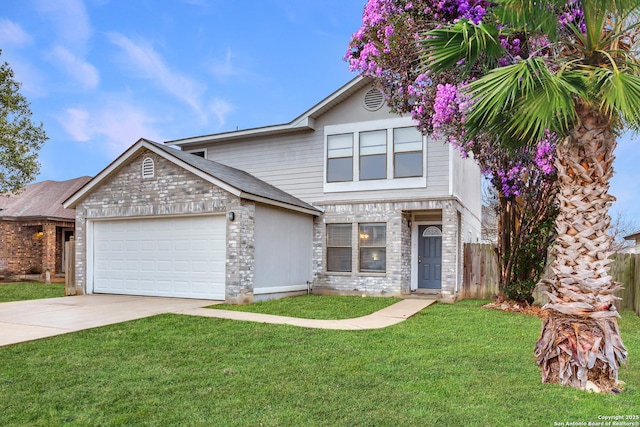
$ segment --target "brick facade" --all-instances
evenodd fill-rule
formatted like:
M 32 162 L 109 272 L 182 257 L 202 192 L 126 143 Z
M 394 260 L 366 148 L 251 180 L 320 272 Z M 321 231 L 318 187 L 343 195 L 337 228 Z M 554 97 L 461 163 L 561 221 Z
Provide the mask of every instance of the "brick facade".
M 1 275 L 44 274 L 48 269 L 52 277 L 62 272 L 62 251 L 64 235 L 62 230 L 75 228 L 75 223 L 70 221 L 38 220 L 23 221 L 17 220 L 5 220 L 0 222 L 0 271 Z
M 116 219 L 148 217 L 167 215 L 181 215 L 235 212 L 235 221 L 227 221 L 226 301 L 230 303 L 244 304 L 253 302 L 253 235 L 255 204 L 250 201 L 242 200 L 236 196 L 176 165 L 172 162 L 144 148 L 126 164 L 92 190 L 76 207 L 76 289 L 79 294 L 87 292 L 87 246 L 86 235 L 87 221 L 98 219 Z M 147 157 L 151 157 L 155 164 L 155 177 L 151 179 L 143 179 L 141 175 L 142 161 Z
M 459 212 L 462 208 L 455 199 L 443 199 L 437 200 L 385 201 L 331 204 L 321 205 L 325 214 L 314 221 L 314 280 L 313 287 L 314 293 L 323 294 L 365 295 L 376 296 L 399 296 L 411 293 L 412 267 L 412 258 L 416 249 L 412 247 L 412 231 L 419 224 L 412 220 L 415 214 L 422 212 L 437 212 L 441 219 L 442 233 L 442 288 L 439 296 L 442 301 L 455 301 L 462 278 L 458 274 L 462 260 L 461 252 L 462 246 L 459 242 L 461 225 Z M 367 273 L 358 271 L 359 250 L 358 245 L 358 223 L 383 223 L 387 225 L 386 273 Z M 326 224 L 347 223 L 352 224 L 352 271 L 347 273 L 326 272 Z M 408 227 L 411 220 L 413 227 Z

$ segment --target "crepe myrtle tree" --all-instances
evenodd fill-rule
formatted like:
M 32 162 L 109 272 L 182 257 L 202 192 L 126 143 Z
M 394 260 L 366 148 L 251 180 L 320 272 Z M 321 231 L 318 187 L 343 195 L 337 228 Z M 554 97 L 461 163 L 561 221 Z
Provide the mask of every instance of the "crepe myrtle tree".
M 608 193 L 617 134 L 624 130 L 640 128 L 640 67 L 637 48 L 639 0 L 610 0 L 552 1 L 497 0 L 481 21 L 461 19 L 422 34 L 423 54 L 421 62 L 431 73 L 458 72 L 484 66 L 481 77 L 469 81 L 464 92 L 470 101 L 465 117 L 465 140 L 470 141 L 491 135 L 502 145 L 512 147 L 535 146 L 549 131 L 558 136 L 555 165 L 559 181 L 559 214 L 555 222 L 557 236 L 552 251 L 555 258 L 552 264 L 553 277 L 540 283 L 551 300 L 546 306 L 548 313 L 535 349 L 535 357 L 542 370 L 542 382 L 556 382 L 578 388 L 617 392 L 620 388 L 617 372 L 628 356 L 618 329 L 615 291 L 619 286 L 608 273 L 613 237 L 607 231 L 610 225 L 608 209 L 614 198 Z M 524 50 L 512 61 L 503 61 L 513 51 L 502 41 L 507 40 L 512 44 L 517 39 Z
M 470 99 L 464 90 L 468 82 L 482 76 L 487 65 L 477 61 L 462 74 L 455 68 L 439 70 L 436 74 L 424 67 L 420 59 L 425 53 L 425 47 L 421 40 L 426 31 L 463 20 L 480 24 L 487 13 L 489 2 L 476 0 L 442 1 L 370 0 L 365 6 L 362 26 L 352 37 L 345 59 L 349 62 L 352 71 L 358 71 L 374 80 L 385 93 L 388 106 L 399 114 L 411 114 L 421 132 L 439 137 L 454 145 L 463 157 L 473 156 L 499 193 L 497 212 L 499 228 L 496 252 L 500 268 L 499 291 L 511 299 L 532 302 L 532 289 L 545 268 L 548 246 L 552 238 L 551 224 L 556 214 L 554 199 L 556 177 L 554 165 L 556 135 L 549 132 L 535 147 L 520 147 L 507 150 L 487 134 L 472 139 L 465 138 L 465 121 Z M 501 42 L 507 51 L 499 61 L 512 64 L 523 49 L 517 38 L 502 37 Z
M 31 113 L 28 101 L 20 92 L 20 83 L 14 80 L 14 74 L 8 63 L 4 62 L 0 66 L 0 195 L 10 192 L 17 192 L 26 184 L 34 180 L 39 172 L 38 153 L 44 142 L 48 139 L 42 125 L 35 126 L 31 120 Z

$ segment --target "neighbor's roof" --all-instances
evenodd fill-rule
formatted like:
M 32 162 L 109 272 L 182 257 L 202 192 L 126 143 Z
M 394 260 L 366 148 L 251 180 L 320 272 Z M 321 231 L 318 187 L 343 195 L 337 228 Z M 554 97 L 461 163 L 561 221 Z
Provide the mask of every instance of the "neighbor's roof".
M 254 136 L 278 135 L 305 130 L 315 130 L 315 120 L 335 106 L 342 102 L 358 91 L 372 83 L 369 78 L 358 76 L 353 79 L 289 123 L 233 131 L 207 135 L 192 137 L 169 141 L 166 141 L 165 144 L 183 147 L 193 144 L 222 140 L 230 140 Z
M 244 171 L 237 169 L 209 160 L 145 139 L 140 139 L 117 159 L 83 187 L 64 202 L 64 206 L 75 207 L 88 193 L 105 179 L 112 174 L 129 159 L 142 149 L 146 148 L 183 168 L 239 197 L 264 203 L 317 216 L 321 211 L 309 204 L 277 188 Z
M 10 194 L 8 197 L 0 194 L 0 219 L 6 220 L 9 219 L 14 220 L 42 218 L 72 220 L 75 221 L 75 210 L 63 207 L 63 202 L 71 195 L 91 180 L 91 177 L 85 176 L 65 181 L 53 181 L 49 180 L 28 185 L 24 187 L 22 191 L 17 194 Z
M 631 234 L 624 237 L 625 240 L 633 240 L 640 239 L 640 230 L 637 231 Z

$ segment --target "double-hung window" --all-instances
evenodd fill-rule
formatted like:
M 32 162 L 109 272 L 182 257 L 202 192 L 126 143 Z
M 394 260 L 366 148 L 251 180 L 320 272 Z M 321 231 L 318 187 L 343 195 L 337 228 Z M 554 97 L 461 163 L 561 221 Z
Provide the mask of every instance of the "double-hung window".
M 327 224 L 327 271 L 338 272 L 352 272 L 352 224 Z
M 359 132 L 359 152 L 360 180 L 387 179 L 387 130 L 374 130 L 376 131 Z
M 373 272 L 382 273 L 386 272 L 386 224 L 382 223 L 366 223 L 364 224 L 359 224 L 359 270 L 362 272 Z
M 397 128 L 393 130 L 394 138 L 394 178 L 418 177 L 423 175 L 423 171 L 422 134 L 414 127 L 406 127 L 404 128 Z
M 327 137 L 327 182 L 344 182 L 353 180 L 353 133 L 332 135 Z

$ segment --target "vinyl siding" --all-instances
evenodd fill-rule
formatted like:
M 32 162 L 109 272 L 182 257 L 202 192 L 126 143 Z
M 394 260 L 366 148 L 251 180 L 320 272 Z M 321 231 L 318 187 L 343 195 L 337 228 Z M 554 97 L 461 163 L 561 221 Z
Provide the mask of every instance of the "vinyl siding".
M 229 141 L 221 141 L 189 147 L 189 151 L 207 147 L 207 155 L 209 159 L 243 170 L 309 203 L 321 204 L 333 201 L 337 202 L 354 200 L 362 201 L 388 199 L 427 198 L 440 198 L 449 196 L 449 147 L 444 142 L 427 137 L 426 150 L 426 185 L 419 188 L 333 192 L 324 192 L 325 146 L 325 126 L 355 123 L 368 123 L 392 119 L 400 119 L 404 126 L 411 126 L 411 120 L 391 113 L 385 105 L 378 111 L 370 112 L 364 108 L 362 100 L 369 87 L 365 87 L 315 120 L 315 130 L 311 130 L 275 136 L 258 137 Z M 387 128 L 381 124 L 381 129 Z
M 312 280 L 313 221 L 313 216 L 300 214 L 256 204 L 255 215 L 255 256 L 254 293 L 258 294 L 262 293 L 285 292 L 291 290 L 299 290 L 306 289 L 308 281 Z

